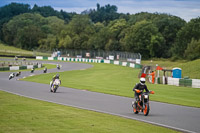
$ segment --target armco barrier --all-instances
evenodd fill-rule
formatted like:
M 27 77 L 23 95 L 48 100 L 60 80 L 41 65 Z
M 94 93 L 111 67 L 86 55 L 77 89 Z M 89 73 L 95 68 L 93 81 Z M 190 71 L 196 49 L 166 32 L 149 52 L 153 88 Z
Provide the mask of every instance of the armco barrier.
M 39 60 L 45 59 L 41 56 L 37 56 L 36 59 L 41 59 Z
M 200 79 L 189 79 L 179 78 L 181 79 L 177 78 L 168 77 L 168 85 L 183 86 L 187 87 L 200 88 Z
M 179 80 L 179 86 L 186 86 L 191 87 L 192 85 L 192 79 L 183 79 L 185 78 Z
M 11 69 L 9 70 L 19 70 L 19 66 L 13 66 L 9 68 Z
M 192 87 L 195 88 L 200 88 L 200 79 L 192 79 Z
M 1 66 L 0 71 L 8 71 L 9 69 L 9 67 L 2 67 Z
M 19 68 L 20 70 L 27 69 L 27 66 L 19 66 Z
M 168 85 L 172 85 L 179 86 L 179 79 L 177 78 L 168 77 Z

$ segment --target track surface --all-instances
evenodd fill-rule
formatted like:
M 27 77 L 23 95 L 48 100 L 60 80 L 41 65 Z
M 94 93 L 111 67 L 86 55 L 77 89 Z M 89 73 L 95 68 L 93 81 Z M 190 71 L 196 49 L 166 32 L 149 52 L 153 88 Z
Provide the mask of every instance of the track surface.
M 32 98 L 51 102 L 90 110 L 121 116 L 127 118 L 138 120 L 158 125 L 179 130 L 183 132 L 195 132 L 200 133 L 200 108 L 195 108 L 175 105 L 157 102 L 150 101 L 151 110 L 148 116 L 144 116 L 140 113 L 136 115 L 132 111 L 131 103 L 133 99 L 129 98 L 111 95 L 81 90 L 74 89 L 63 87 L 59 87 L 57 93 L 49 93 L 49 85 L 23 81 L 19 81 L 15 79 L 8 80 L 8 77 L 11 72 L 0 72 L 0 90 L 4 91 L 9 92 L 23 96 Z M 61 71 L 77 70 L 82 69 L 86 69 L 92 67 L 92 65 L 80 63 L 61 62 L 45 61 L 38 61 L 36 62 L 51 63 L 57 63 L 62 65 Z M 20 78 L 31 75 L 30 71 L 22 72 Z M 58 69 L 52 69 L 47 72 L 58 72 Z M 33 74 L 42 74 L 42 70 L 36 72 Z

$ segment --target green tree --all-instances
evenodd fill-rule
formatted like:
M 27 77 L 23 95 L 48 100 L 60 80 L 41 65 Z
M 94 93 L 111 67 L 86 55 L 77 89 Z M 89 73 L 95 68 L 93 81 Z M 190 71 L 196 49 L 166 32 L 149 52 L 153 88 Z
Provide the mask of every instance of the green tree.
M 177 35 L 176 41 L 173 46 L 172 49 L 173 56 L 179 57 L 183 58 L 184 57 L 185 49 L 186 51 L 188 44 L 193 40 L 191 39 L 198 40 L 200 39 L 200 18 L 195 18 L 197 19 L 193 19 L 189 22 L 180 30 L 179 31 Z
M 191 39 L 193 40 L 188 44 L 186 51 L 185 49 L 185 57 L 189 60 L 194 60 L 200 58 L 200 40 L 196 41 L 198 40 Z
M 174 16 L 170 16 L 165 14 L 160 14 L 162 15 L 158 15 L 153 21 L 158 28 L 159 31 L 162 35 L 165 40 L 165 42 L 162 46 L 162 57 L 167 58 L 171 57 L 172 55 L 171 51 L 170 50 L 174 42 L 175 42 L 176 36 L 178 32 L 186 23 L 184 20 L 178 17 Z
M 108 33 L 109 31 L 109 39 L 106 44 L 105 49 L 110 51 L 114 50 L 116 51 L 120 51 L 122 48 L 121 39 L 123 39 L 125 35 L 124 29 L 125 30 L 127 28 L 127 24 L 125 19 L 116 19 L 118 20 L 111 21 L 108 25 L 107 27 L 109 28 L 108 31 L 109 29 Z
M 37 42 L 41 39 L 45 37 L 45 35 L 43 31 L 41 30 L 41 26 L 44 22 L 44 18 L 41 15 L 37 14 L 26 13 L 24 14 L 23 14 L 16 16 L 7 23 L 4 25 L 3 29 L 4 39 L 6 43 L 14 46 L 22 48 L 31 50 L 32 48 L 36 48 L 39 46 Z
M 32 12 L 35 13 L 41 14 L 42 16 L 47 17 L 52 16 L 56 16 L 60 18 L 63 18 L 61 14 L 57 11 L 55 10 L 50 6 L 44 6 L 40 7 L 35 4 L 32 9 Z
M 162 36 L 158 31 L 157 27 L 151 22 L 145 21 L 137 22 L 135 25 L 131 26 L 130 30 L 126 33 L 125 40 L 124 40 L 126 44 L 125 45 L 127 51 L 138 53 L 141 53 L 144 58 L 154 57 L 158 57 L 161 55 L 162 51 L 162 45 L 164 42 L 164 40 Z
M 38 49 L 51 51 L 57 48 L 59 48 L 58 45 L 57 37 L 52 34 L 48 34 L 47 38 L 40 39 L 38 42 L 39 46 L 39 48 Z
M 91 21 L 87 15 L 77 15 L 76 17 L 75 15 L 67 26 L 62 32 L 60 36 L 60 39 L 63 40 L 68 36 L 72 39 L 72 43 L 68 44 L 70 48 L 79 49 L 90 49 L 91 47 L 88 43 L 89 38 L 95 33 L 95 30 L 94 25 Z
M 98 50 L 105 50 L 105 45 L 107 42 L 109 38 L 109 35 L 108 28 L 105 27 L 103 28 L 98 32 L 94 34 L 90 37 L 89 42 L 88 40 L 89 45 L 93 47 L 93 49 Z
M 105 22 L 103 21 L 108 22 L 119 18 L 120 15 L 117 13 L 117 7 L 115 5 L 111 5 L 109 4 L 102 7 L 101 8 L 100 4 L 97 3 L 97 10 L 93 9 L 95 10 L 90 9 L 92 10 L 88 11 L 89 13 L 89 15 L 92 20 L 92 21 L 96 23 L 97 22 Z
M 72 46 L 72 40 L 70 36 L 68 35 L 64 37 L 65 38 L 60 39 L 59 44 L 59 48 L 63 48 L 68 49 L 66 48 L 70 49 L 73 48 L 69 46 Z
M 3 6 L 4 7 L 0 7 L 0 40 L 4 40 L 2 39 L 4 38 L 2 28 L 3 30 L 3 25 L 6 23 L 14 16 L 25 13 L 30 12 L 31 8 L 30 10 L 30 5 L 26 4 L 12 3 L 11 4 Z
M 66 26 L 64 20 L 60 19 L 59 18 L 55 16 L 50 16 L 52 17 L 48 17 L 44 20 L 47 21 L 47 25 L 49 30 L 48 30 L 47 34 L 52 34 L 57 36 L 60 35 L 61 32 L 65 27 Z
M 40 28 L 34 25 L 27 25 L 29 26 L 24 26 L 23 28 L 18 30 L 17 35 L 15 38 L 15 42 L 13 42 L 17 44 L 15 45 L 21 48 L 30 50 L 35 49 L 39 46 L 38 43 L 38 42 L 43 36 L 43 34 Z

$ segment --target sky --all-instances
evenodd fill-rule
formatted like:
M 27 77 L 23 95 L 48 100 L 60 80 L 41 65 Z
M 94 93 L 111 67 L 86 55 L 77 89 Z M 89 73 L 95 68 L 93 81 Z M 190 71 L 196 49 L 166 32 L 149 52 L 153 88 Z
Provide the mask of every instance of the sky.
M 60 11 L 61 9 L 67 12 L 73 12 L 80 13 L 85 10 L 94 9 L 96 9 L 96 5 L 98 2 L 100 6 L 104 6 L 108 4 L 117 6 L 118 8 L 118 13 L 128 13 L 133 14 L 143 12 L 156 13 L 164 13 L 180 17 L 181 18 L 188 22 L 189 21 L 193 18 L 195 18 L 200 17 L 200 0 L 0 0 L 0 7 L 12 3 L 10 2 L 22 3 L 31 5 L 32 8 L 35 3 L 39 6 L 50 6 L 54 8 L 56 10 Z

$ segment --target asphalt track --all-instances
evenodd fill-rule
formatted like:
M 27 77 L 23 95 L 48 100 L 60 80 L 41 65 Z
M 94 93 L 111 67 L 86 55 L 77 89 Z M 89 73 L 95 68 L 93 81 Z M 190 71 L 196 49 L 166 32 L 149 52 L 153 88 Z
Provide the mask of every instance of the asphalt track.
M 133 119 L 170 128 L 184 132 L 193 132 L 200 133 L 200 108 L 196 108 L 169 104 L 157 102 L 150 101 L 151 110 L 148 116 L 145 116 L 141 113 L 137 114 L 137 115 L 132 112 L 131 104 L 133 99 L 131 98 L 117 96 L 106 94 L 91 92 L 84 90 L 80 90 L 64 87 L 59 87 L 57 93 L 49 93 L 49 85 L 45 84 L 33 83 L 35 82 L 20 81 L 15 78 L 8 81 L 8 77 L 11 72 L 0 72 L 0 90 L 27 97 L 40 100 L 51 102 L 64 105 L 71 106 L 79 108 L 115 115 L 131 119 Z M 89 64 L 77 63 L 64 62 L 42 61 L 38 61 L 36 62 L 51 63 L 57 63 L 62 65 L 61 70 L 53 69 L 48 70 L 48 73 L 51 72 L 65 71 L 86 69 L 94 66 Z M 20 78 L 32 75 L 29 71 L 21 73 Z M 34 71 L 34 74 L 42 74 L 42 70 Z M 6 59 L 0 59 L 1 61 Z

